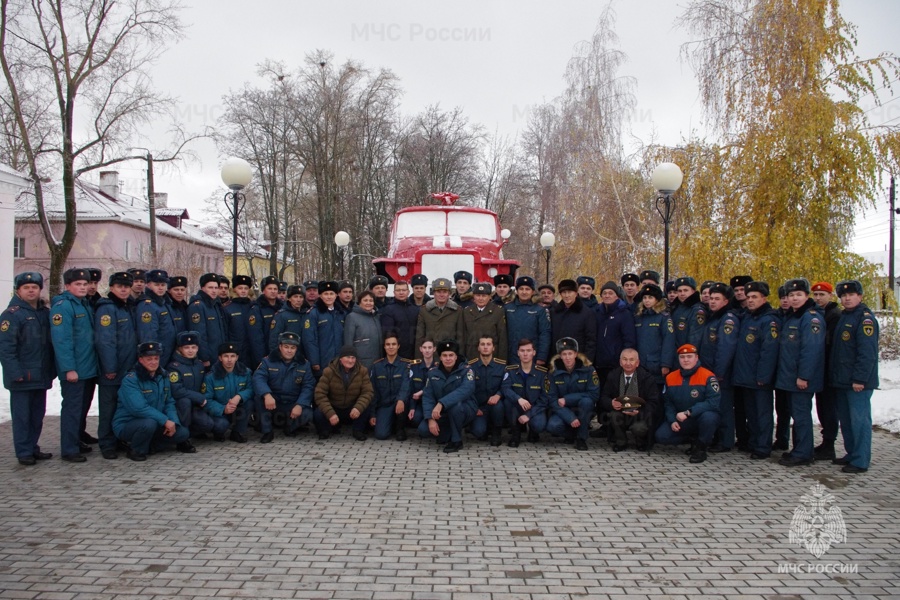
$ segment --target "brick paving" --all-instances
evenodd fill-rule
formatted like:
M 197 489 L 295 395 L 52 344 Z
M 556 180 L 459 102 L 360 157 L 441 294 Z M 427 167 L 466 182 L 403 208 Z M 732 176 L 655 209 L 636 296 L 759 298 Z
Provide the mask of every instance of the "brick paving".
M 461 454 L 445 456 L 435 444 L 423 440 L 355 442 L 348 434 L 321 441 L 308 433 L 261 446 L 255 433 L 247 445 L 200 441 L 198 454 L 161 453 L 142 463 L 103 460 L 95 448 L 85 464 L 67 464 L 58 459 L 58 417 L 46 418 L 43 449 L 56 456 L 33 467 L 19 467 L 12 452 L 10 423 L 0 424 L 0 598 L 71 599 L 145 599 L 225 597 L 491 600 L 584 598 L 613 600 L 715 598 L 786 600 L 900 597 L 900 481 L 900 442 L 891 434 L 875 432 L 872 470 L 864 475 L 846 475 L 830 464 L 787 469 L 771 461 L 751 461 L 742 453 L 712 455 L 706 464 L 690 466 L 679 448 L 657 448 L 650 454 L 631 451 L 616 454 L 593 438 L 586 454 L 560 443 L 495 448 L 470 440 Z M 817 559 L 801 546 L 789 543 L 789 526 L 800 497 L 818 482 L 827 487 L 846 521 L 847 539 Z

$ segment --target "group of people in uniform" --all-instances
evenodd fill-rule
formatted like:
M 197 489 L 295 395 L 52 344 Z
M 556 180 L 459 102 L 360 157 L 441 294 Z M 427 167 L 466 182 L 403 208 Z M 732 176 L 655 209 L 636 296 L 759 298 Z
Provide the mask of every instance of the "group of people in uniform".
M 584 276 L 538 286 L 532 277 L 503 274 L 479 283 L 465 270 L 431 282 L 422 274 L 395 283 L 388 298 L 389 279 L 377 275 L 358 294 L 350 281 L 311 281 L 289 286 L 270 275 L 255 285 L 249 276 L 202 275 L 197 292 L 188 299 L 188 280 L 160 270 L 133 269 L 109 275 L 106 298 L 96 291 L 102 275 L 97 269 L 68 269 L 64 275 L 65 290 L 48 304 L 41 297 L 44 281 L 38 272 L 17 274 L 14 296 L 0 318 L 0 363 L 10 396 L 15 453 L 22 466 L 51 458 L 39 445 L 48 389 L 57 376 L 61 387 L 60 446 L 63 461 L 84 462 L 96 443 L 104 459 L 116 459 L 123 450 L 135 462 L 169 446 L 193 454 L 197 438 L 247 443 L 249 428 L 258 429 L 261 443 L 272 443 L 276 430 L 291 438 L 312 426 L 322 440 L 347 427 L 355 439 L 405 439 L 410 431 L 438 442 L 448 454 L 462 449 L 467 435 L 500 447 L 506 430 L 508 447 L 539 442 L 543 433 L 587 451 L 589 438 L 605 438 L 613 451 L 648 450 L 655 444 L 687 444 L 690 463 L 704 462 L 710 452 L 745 451 L 751 459 L 767 459 L 774 450 L 785 451 L 778 463 L 792 468 L 827 458 L 849 473 L 866 472 L 871 462 L 871 394 L 878 385 L 878 323 L 855 279 L 832 284 L 792 278 L 778 288 L 779 309 L 769 304 L 770 285 L 747 276 L 732 277 L 728 283 L 681 277 L 661 286 L 658 272 L 628 273 L 602 285 L 597 299 L 595 278 Z M 87 432 L 87 415 L 97 389 L 99 419 L 96 438 Z M 821 444 L 814 447 L 813 396 L 823 435 Z M 834 452 L 838 431 L 843 435 L 844 454 Z

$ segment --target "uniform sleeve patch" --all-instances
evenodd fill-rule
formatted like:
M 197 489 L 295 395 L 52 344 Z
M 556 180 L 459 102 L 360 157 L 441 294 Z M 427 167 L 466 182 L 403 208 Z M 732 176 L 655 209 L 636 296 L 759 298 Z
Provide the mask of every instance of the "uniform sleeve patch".
M 248 322 L 250 326 L 254 326 L 256 324 L 256 320 L 255 315 L 251 315 L 248 320 Z
M 63 323 L 63 319 L 62 315 L 57 313 L 52 316 L 52 323 L 55 327 Z
M 178 373 L 174 371 L 169 374 L 169 379 L 171 383 L 177 383 L 178 381 Z
M 108 327 L 111 323 L 111 316 L 109 315 L 102 315 L 100 319 L 100 325 L 104 327 Z
M 206 386 L 205 382 L 201 384 L 201 387 L 200 392 L 205 394 L 206 392 Z
M 710 386 L 712 390 L 718 393 L 720 391 L 720 387 L 718 382 L 716 378 L 715 377 L 711 377 L 709 381 Z
M 466 374 L 466 378 L 470 381 L 474 381 L 474 374 L 472 370 L 470 369 L 468 369 Z
M 593 385 L 599 385 L 599 378 L 598 374 L 595 369 L 592 375 L 592 381 Z
M 151 314 L 148 310 L 147 312 L 143 312 L 141 316 L 141 321 L 144 323 L 150 323 L 152 320 L 152 316 Z
M 193 313 L 191 317 L 191 321 L 196 324 L 200 322 L 201 318 L 199 313 Z

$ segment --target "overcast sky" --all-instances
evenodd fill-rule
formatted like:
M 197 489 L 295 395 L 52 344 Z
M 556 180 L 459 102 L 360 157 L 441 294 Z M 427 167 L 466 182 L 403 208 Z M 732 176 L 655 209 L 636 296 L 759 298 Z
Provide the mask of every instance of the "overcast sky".
M 213 124 L 222 111 L 221 96 L 247 82 L 256 82 L 255 66 L 266 59 L 283 60 L 290 68 L 299 65 L 306 54 L 319 48 L 333 52 L 338 63 L 352 58 L 370 67 L 391 69 L 401 80 L 403 113 L 411 115 L 436 102 L 446 109 L 461 106 L 472 121 L 513 137 L 525 127 L 530 108 L 557 97 L 563 90 L 563 73 L 577 43 L 591 38 L 605 2 L 572 0 L 562 2 L 462 0 L 451 3 L 411 1 L 382 1 L 304 2 L 293 0 L 186 0 L 190 5 L 183 14 L 188 36 L 166 53 L 153 74 L 156 86 L 180 99 L 176 110 L 190 130 Z M 689 66 L 680 60 L 679 47 L 688 37 L 673 25 L 686 3 L 669 0 L 613 0 L 620 49 L 629 57 L 620 74 L 636 77 L 637 107 L 631 121 L 632 141 L 678 144 L 692 132 L 706 134 L 695 78 Z M 202 161 L 175 172 L 161 168 L 156 175 L 156 191 L 168 192 L 170 205 L 188 208 L 193 218 L 203 217 L 204 200 L 215 191 L 225 192 L 218 170 L 222 160 L 211 141 L 200 141 L 193 146 Z M 900 0 L 844 0 L 842 14 L 858 26 L 859 54 L 868 57 L 885 50 L 900 54 L 897 27 L 900 22 Z M 856 251 L 882 250 L 887 243 L 886 191 L 859 224 Z M 870 99 L 862 103 L 875 123 L 900 121 L 900 99 L 877 108 Z M 143 164 L 119 169 L 124 178 L 143 179 Z M 884 100 L 900 98 L 899 87 Z

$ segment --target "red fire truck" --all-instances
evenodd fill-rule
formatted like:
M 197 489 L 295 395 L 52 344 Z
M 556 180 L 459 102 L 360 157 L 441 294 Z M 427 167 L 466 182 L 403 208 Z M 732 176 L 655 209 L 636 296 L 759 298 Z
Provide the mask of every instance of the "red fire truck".
M 411 207 L 399 210 L 393 222 L 389 249 L 386 257 L 373 259 L 377 274 L 386 275 L 391 283 L 402 279 L 409 280 L 412 275 L 422 273 L 426 275 L 430 282 L 439 277 L 451 279 L 456 271 L 468 271 L 474 275 L 474 281 L 491 281 L 496 274 L 514 274 L 520 265 L 518 261 L 504 259 L 502 249 L 511 234 L 507 229 L 501 230 L 497 214 L 485 209 L 454 205 L 459 195 L 450 193 L 431 194 L 440 204 Z

